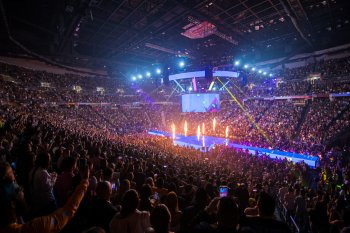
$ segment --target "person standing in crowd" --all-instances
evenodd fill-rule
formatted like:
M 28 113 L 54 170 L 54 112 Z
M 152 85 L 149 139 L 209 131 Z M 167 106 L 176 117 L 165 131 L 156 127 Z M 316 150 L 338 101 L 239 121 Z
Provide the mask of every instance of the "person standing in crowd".
M 284 200 L 283 204 L 284 204 L 287 210 L 287 218 L 289 218 L 289 216 L 293 216 L 294 214 L 294 204 L 296 196 L 295 197 L 294 188 L 289 186 L 288 191 L 284 196 L 283 200 Z
M 74 172 L 76 168 L 76 159 L 73 157 L 67 157 L 62 160 L 62 166 L 61 164 L 62 172 L 60 175 L 59 174 L 55 183 L 54 190 L 57 198 L 58 206 L 63 206 L 63 205 L 67 200 L 73 190 L 73 177 L 75 176 Z
M 219 203 L 217 213 L 217 223 L 215 227 L 214 225 L 214 233 L 233 233 L 237 232 L 238 218 L 239 213 L 238 212 L 238 208 L 237 204 L 233 198 L 231 197 L 221 197 Z
M 151 199 L 152 193 L 152 189 L 150 185 L 149 184 L 145 184 L 141 187 L 140 192 L 140 205 L 139 207 L 141 211 L 151 211 L 153 208 L 153 206 L 150 199 Z
M 237 231 L 238 219 L 239 221 L 238 212 L 238 206 L 235 200 L 230 195 L 225 197 L 215 197 L 205 209 L 204 215 L 202 217 L 202 221 L 193 228 L 195 233 L 236 233 Z
M 121 211 L 114 216 L 110 223 L 110 233 L 144 233 L 150 226 L 151 228 L 150 221 L 150 213 L 145 211 L 139 211 L 137 208 L 139 204 L 139 196 L 136 190 L 130 189 L 124 195 L 122 201 L 122 207 Z
M 201 188 L 200 188 L 196 191 L 194 199 L 194 203 L 190 205 L 183 210 L 183 214 L 181 220 L 181 232 L 191 232 L 192 227 L 196 224 L 199 223 L 195 221 L 197 216 L 203 212 L 208 203 L 208 196 L 205 190 Z
M 46 215 L 53 212 L 57 207 L 56 198 L 55 198 L 53 189 L 56 181 L 57 173 L 49 173 L 48 170 L 51 164 L 51 158 L 49 153 L 43 153 L 39 153 L 37 157 L 35 162 L 35 166 L 29 174 L 30 196 L 31 197 L 30 204 L 35 216 L 39 216 Z
M 120 188 L 117 190 L 117 194 L 115 199 L 115 203 L 113 204 L 117 205 L 121 205 L 123 197 L 124 197 L 125 193 L 129 190 L 130 190 L 130 181 L 126 179 L 122 180 L 120 184 Z
M 327 211 L 328 198 L 324 195 L 323 195 L 321 199 L 317 201 L 314 207 L 309 211 L 311 227 L 311 231 L 314 233 L 328 233 L 329 231 L 329 219 Z
M 171 231 L 177 232 L 179 230 L 181 221 L 182 213 L 179 209 L 178 202 L 178 198 L 176 193 L 174 192 L 169 192 L 166 197 L 165 200 L 165 204 L 168 208 L 171 214 L 171 222 L 170 226 Z
M 303 233 L 307 233 L 309 229 L 309 218 L 307 210 L 307 206 L 305 198 L 305 195 L 306 193 L 304 189 L 299 190 L 298 188 L 295 200 L 295 218 L 296 222 L 300 228 L 300 231 Z
M 147 230 L 147 233 L 175 233 L 171 231 L 170 230 L 171 215 L 169 210 L 166 205 L 162 204 L 158 204 L 154 209 L 151 214 L 150 219 L 151 224 L 152 228 Z
M 0 165 L 0 199 L 1 205 L 5 204 L 13 200 L 19 193 L 17 192 L 21 192 L 19 185 L 16 182 L 15 176 L 13 170 L 8 162 L 2 162 L 1 160 Z
M 89 205 L 87 216 L 87 223 L 92 226 L 102 227 L 105 231 L 105 232 L 109 233 L 110 232 L 109 225 L 110 222 L 114 216 L 117 212 L 117 209 L 111 204 L 110 200 L 112 193 L 112 187 L 109 181 L 102 181 L 97 184 L 96 191 L 96 195 L 93 199 Z

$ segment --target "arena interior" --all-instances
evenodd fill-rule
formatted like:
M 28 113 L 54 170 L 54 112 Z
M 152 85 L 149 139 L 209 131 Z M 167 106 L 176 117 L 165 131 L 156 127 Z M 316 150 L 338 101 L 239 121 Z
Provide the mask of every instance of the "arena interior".
M 39 1 L 0 0 L 0 233 L 234 233 L 350 233 L 350 1 L 346 0 L 64 0 Z

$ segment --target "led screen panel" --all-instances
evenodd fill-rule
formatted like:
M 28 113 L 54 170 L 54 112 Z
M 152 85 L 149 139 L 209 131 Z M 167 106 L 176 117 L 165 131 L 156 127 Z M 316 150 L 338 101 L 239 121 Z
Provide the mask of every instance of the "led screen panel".
M 213 93 L 202 93 L 198 94 L 188 94 L 182 95 L 182 112 L 215 112 L 219 111 L 220 107 L 220 98 L 219 94 Z

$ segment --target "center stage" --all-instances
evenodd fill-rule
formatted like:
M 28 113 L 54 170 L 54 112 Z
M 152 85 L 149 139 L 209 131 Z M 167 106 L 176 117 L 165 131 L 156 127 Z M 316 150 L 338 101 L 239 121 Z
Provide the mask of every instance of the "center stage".
M 230 147 L 242 149 L 247 150 L 254 155 L 258 153 L 259 155 L 264 154 L 274 159 L 286 159 L 295 163 L 298 163 L 304 161 L 309 167 L 314 168 L 318 165 L 319 159 L 317 156 L 312 156 L 303 154 L 299 154 L 288 152 L 263 148 L 248 146 L 239 144 L 231 143 L 226 139 L 224 138 L 209 136 L 200 137 L 200 140 L 198 140 L 197 136 L 186 136 L 177 134 L 174 141 L 175 144 L 181 146 L 189 146 L 202 151 L 209 150 L 213 148 L 213 146 L 222 144 L 226 145 Z M 159 136 L 172 137 L 171 133 L 164 132 L 152 130 L 147 133 L 152 135 Z

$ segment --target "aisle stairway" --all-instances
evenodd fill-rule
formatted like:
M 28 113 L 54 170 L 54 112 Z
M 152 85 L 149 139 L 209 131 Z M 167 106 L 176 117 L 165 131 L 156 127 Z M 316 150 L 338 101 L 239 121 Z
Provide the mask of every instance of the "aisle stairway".
M 310 100 L 307 100 L 306 104 L 303 109 L 299 120 L 296 126 L 294 132 L 295 130 L 294 136 L 293 134 L 293 138 L 297 138 L 298 137 L 300 133 L 301 127 L 303 124 L 309 112 L 311 104 L 310 105 Z
M 128 118 L 125 113 L 122 107 L 120 106 L 118 106 L 119 113 L 121 113 L 121 114 L 125 121 L 126 120 L 127 122 Z
M 148 122 L 150 129 L 152 126 L 152 122 L 150 118 L 148 113 L 146 112 L 148 111 L 144 111 L 144 113 Z

